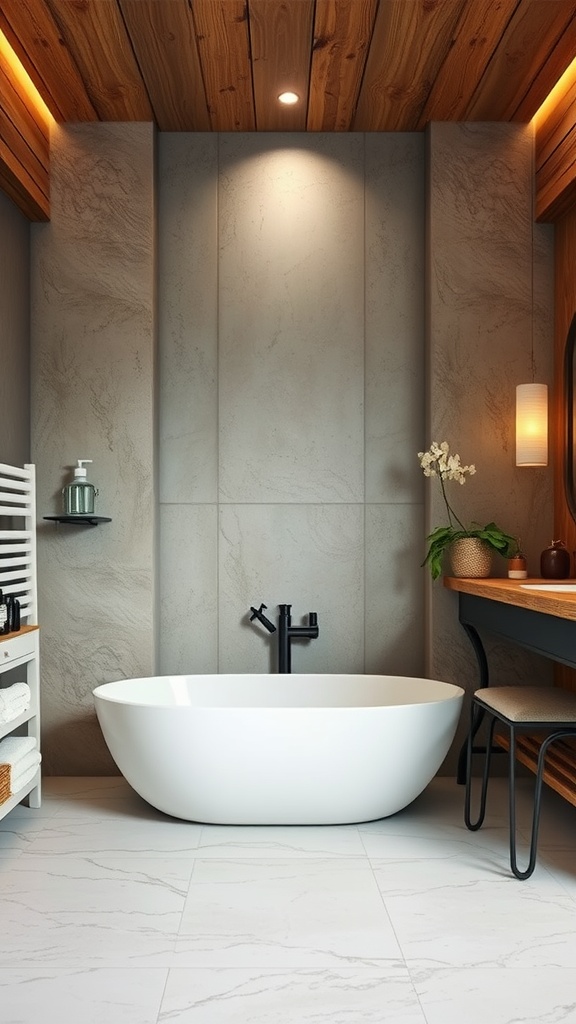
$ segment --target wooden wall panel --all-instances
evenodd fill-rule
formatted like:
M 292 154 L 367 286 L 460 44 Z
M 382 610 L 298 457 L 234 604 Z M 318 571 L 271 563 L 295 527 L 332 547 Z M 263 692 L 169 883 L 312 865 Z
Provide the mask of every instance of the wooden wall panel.
M 0 187 L 23 213 L 27 217 L 32 221 L 49 221 L 49 199 L 24 167 L 9 145 L 0 137 Z
M 563 371 L 565 340 L 573 316 L 576 311 L 576 206 L 555 223 L 555 379 L 552 406 L 551 437 L 551 449 L 554 454 L 554 537 L 563 539 L 571 551 L 576 551 L 576 524 L 572 518 L 566 501 L 564 485 L 564 463 L 566 447 L 565 422 L 563 411 L 564 376 Z M 576 692 L 576 671 L 563 666 L 556 666 L 556 682 Z
M 576 199 L 576 124 L 560 145 L 551 155 L 542 167 L 536 171 L 536 218 L 540 221 L 555 221 L 572 208 Z
M 26 216 L 33 220 L 47 220 L 49 216 L 49 127 L 47 121 L 42 118 L 37 107 L 23 89 L 22 83 L 5 57 L 0 63 L 0 185 Z
M 538 220 L 556 220 L 569 211 L 576 200 L 576 68 L 570 67 L 553 95 L 558 94 L 554 101 L 550 100 L 536 118 L 536 143 L 535 156 L 536 178 L 536 216 Z

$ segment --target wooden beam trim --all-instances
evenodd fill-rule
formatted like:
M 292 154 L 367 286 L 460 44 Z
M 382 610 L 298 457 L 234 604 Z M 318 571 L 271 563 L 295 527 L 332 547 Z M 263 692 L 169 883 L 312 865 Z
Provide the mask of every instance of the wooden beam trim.
M 576 183 L 576 125 L 563 145 L 559 148 L 536 175 L 536 216 L 538 220 L 547 220 L 554 219 L 561 213 L 565 212 L 572 200 Z
M 47 126 L 41 123 L 35 115 L 35 111 L 27 104 L 25 99 L 17 89 L 4 67 L 0 64 L 0 104 L 3 111 L 12 123 L 38 161 L 47 170 L 49 166 L 49 132 Z
M 536 130 L 536 146 L 535 153 L 537 170 L 541 169 L 554 152 L 563 142 L 576 122 L 576 81 L 575 81 L 549 116 Z
M 50 203 L 48 195 L 41 190 L 22 165 L 6 143 L 0 137 L 0 181 L 4 189 L 10 197 L 28 218 L 35 221 L 48 221 L 50 214 Z M 47 180 L 47 189 L 50 184 Z
M 48 198 L 49 194 L 49 167 L 39 161 L 18 130 L 0 106 L 0 139 L 7 150 L 12 153 L 18 166 L 22 168 L 27 180 L 25 186 L 29 191 L 29 182 L 33 182 L 37 189 Z M 14 163 L 11 169 L 15 169 Z
M 560 28 L 557 39 L 538 71 L 533 77 L 532 82 L 510 119 L 512 121 L 526 121 L 532 119 L 555 85 L 561 77 L 574 57 L 574 51 L 573 40 L 576 15 L 572 13 Z

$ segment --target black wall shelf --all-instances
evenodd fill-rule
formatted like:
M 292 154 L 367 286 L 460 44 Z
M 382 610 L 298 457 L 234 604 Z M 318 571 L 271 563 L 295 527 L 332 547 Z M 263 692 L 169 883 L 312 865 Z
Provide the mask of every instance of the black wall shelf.
M 97 526 L 98 524 L 112 521 L 110 517 L 106 517 L 91 515 L 61 515 L 57 516 L 43 516 L 44 520 L 47 520 L 62 523 L 85 526 Z

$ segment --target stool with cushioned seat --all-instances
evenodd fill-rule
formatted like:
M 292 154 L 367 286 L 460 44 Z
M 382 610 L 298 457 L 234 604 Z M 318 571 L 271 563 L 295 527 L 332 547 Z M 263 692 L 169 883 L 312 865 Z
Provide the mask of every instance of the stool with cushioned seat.
M 468 830 L 477 831 L 484 821 L 495 726 L 498 721 L 509 730 L 509 799 L 510 867 L 515 876 L 520 879 L 526 879 L 533 873 L 536 862 L 542 788 L 547 753 L 551 744 L 562 738 L 576 736 L 576 693 L 558 687 L 505 686 L 481 688 L 474 693 L 472 699 L 470 728 L 467 743 L 465 809 L 465 823 Z M 538 754 L 528 866 L 524 871 L 518 868 L 516 852 L 516 744 L 517 732 L 536 731 L 543 734 Z M 485 715 L 490 715 L 486 745 L 479 813 L 476 821 L 471 821 L 472 759 L 474 750 L 473 741 L 481 721 Z

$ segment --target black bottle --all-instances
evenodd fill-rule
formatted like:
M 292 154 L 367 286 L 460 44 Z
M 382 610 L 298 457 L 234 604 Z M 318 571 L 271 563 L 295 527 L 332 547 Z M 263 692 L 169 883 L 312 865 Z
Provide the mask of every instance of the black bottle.
M 5 633 L 10 633 L 13 631 L 14 611 L 14 600 L 13 595 L 7 595 L 6 600 L 6 608 L 7 612 L 5 625 L 4 630 Z

